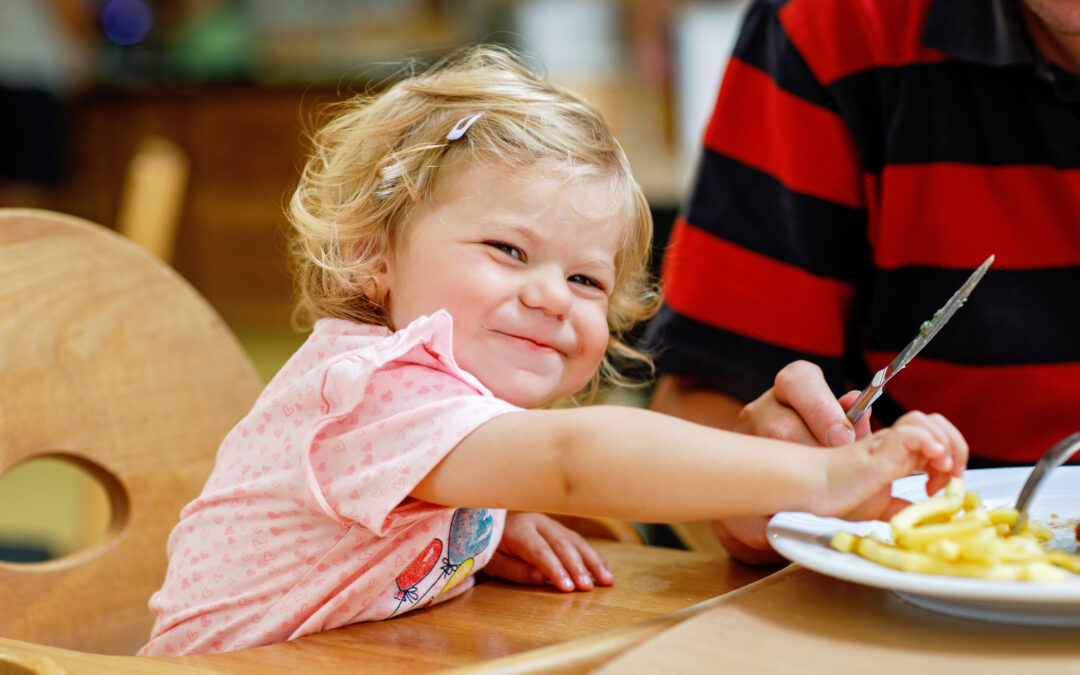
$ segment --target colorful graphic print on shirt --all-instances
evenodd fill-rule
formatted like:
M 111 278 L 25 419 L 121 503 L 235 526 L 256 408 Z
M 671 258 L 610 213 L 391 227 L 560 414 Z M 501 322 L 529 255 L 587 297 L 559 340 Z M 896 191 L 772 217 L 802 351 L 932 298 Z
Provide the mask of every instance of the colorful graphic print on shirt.
M 400 602 L 391 616 L 396 615 L 407 602 L 411 610 L 423 601 L 444 593 L 468 576 L 473 567 L 475 555 L 485 550 L 489 544 L 494 524 L 491 514 L 485 509 L 469 509 L 463 508 L 455 511 L 451 521 L 448 546 L 437 576 L 421 594 L 416 589 L 428 577 L 438 563 L 444 547 L 442 540 L 434 538 L 396 579 L 398 589 L 393 597 Z M 446 577 L 450 577 L 438 594 L 430 595 L 436 586 Z

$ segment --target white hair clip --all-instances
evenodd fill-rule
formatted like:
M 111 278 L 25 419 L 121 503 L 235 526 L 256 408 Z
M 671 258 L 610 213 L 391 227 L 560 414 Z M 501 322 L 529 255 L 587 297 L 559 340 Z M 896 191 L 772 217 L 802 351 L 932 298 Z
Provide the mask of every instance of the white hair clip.
M 447 133 L 446 140 L 451 141 L 457 140 L 463 136 L 477 119 L 478 119 L 485 113 L 479 112 L 467 116 L 458 121 L 456 125 Z

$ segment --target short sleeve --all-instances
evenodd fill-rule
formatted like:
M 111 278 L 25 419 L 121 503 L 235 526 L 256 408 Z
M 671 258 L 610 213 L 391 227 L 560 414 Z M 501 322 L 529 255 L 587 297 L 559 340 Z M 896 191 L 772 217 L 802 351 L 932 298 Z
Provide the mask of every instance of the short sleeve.
M 394 362 L 376 370 L 365 379 L 344 377 L 363 387 L 363 394 L 352 409 L 328 421 L 312 438 L 308 455 L 314 485 L 310 485 L 338 521 L 360 524 L 382 537 L 405 520 L 421 519 L 426 513 L 422 505 L 414 504 L 395 515 L 394 511 L 425 476 L 472 431 L 500 414 L 517 410 L 515 405 L 477 391 L 454 374 L 434 366 L 407 362 Z M 338 375 L 348 370 L 347 364 L 341 364 Z

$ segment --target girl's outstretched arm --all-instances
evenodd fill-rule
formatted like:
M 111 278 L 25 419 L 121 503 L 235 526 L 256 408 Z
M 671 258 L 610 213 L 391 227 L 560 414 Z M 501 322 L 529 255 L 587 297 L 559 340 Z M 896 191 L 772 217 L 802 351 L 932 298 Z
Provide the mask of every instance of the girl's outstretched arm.
M 808 510 L 827 515 L 844 514 L 874 495 L 894 479 L 924 468 L 933 473 L 960 473 L 967 448 L 952 425 L 939 416 L 916 418 L 842 448 L 821 449 L 722 431 L 642 409 L 618 406 L 592 406 L 572 409 L 519 411 L 492 419 L 464 439 L 413 491 L 412 496 L 435 503 L 466 507 L 491 507 L 592 516 L 606 516 L 646 522 L 670 522 L 773 513 L 782 510 Z

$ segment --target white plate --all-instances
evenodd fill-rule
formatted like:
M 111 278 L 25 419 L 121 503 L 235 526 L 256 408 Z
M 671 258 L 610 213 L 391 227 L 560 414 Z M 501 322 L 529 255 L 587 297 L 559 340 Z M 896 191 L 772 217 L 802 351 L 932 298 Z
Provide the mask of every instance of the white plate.
M 817 572 L 845 580 L 894 591 L 900 597 L 921 607 L 948 614 L 990 621 L 1055 626 L 1080 626 L 1080 575 L 1060 582 L 1001 581 L 932 575 L 894 570 L 854 555 L 830 549 L 829 543 L 834 532 L 844 530 L 864 537 L 873 531 L 891 540 L 888 524 L 877 521 L 855 522 L 814 516 L 806 513 L 784 512 L 775 515 L 769 522 L 768 536 L 773 547 L 787 558 Z M 1080 466 L 1066 466 L 1053 470 L 1044 481 L 1029 510 L 1030 516 L 1049 526 L 1056 536 L 1049 547 L 1072 552 L 1077 549 L 1075 531 L 1080 513 Z M 970 470 L 964 476 L 966 487 L 979 493 L 986 507 L 1012 506 L 1032 467 Z M 894 482 L 893 495 L 914 501 L 925 500 L 925 476 L 913 476 Z

